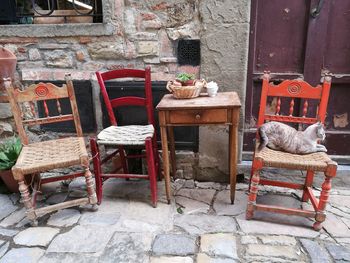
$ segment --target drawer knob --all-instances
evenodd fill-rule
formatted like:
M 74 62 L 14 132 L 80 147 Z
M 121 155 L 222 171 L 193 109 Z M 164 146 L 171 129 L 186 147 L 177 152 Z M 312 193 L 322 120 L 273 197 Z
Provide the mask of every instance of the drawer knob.
M 202 117 L 200 116 L 202 115 L 198 114 L 195 116 L 196 120 L 198 120 Z

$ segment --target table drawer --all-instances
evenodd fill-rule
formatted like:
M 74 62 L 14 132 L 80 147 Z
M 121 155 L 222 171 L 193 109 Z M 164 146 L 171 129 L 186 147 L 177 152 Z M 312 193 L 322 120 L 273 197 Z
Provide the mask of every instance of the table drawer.
M 170 111 L 169 114 L 169 123 L 172 124 L 194 124 L 217 123 L 227 123 L 227 109 L 213 109 L 211 110 L 190 110 L 174 111 Z

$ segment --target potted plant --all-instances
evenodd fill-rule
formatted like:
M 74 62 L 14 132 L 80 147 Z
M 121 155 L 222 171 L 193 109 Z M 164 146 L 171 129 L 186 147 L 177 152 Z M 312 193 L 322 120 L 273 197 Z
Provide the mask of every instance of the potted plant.
M 0 144 L 0 176 L 3 181 L 10 192 L 18 192 L 18 185 L 17 181 L 13 177 L 11 169 L 15 164 L 20 153 L 22 148 L 22 146 L 21 142 L 19 138 L 13 137 Z
M 194 82 L 195 78 L 194 74 L 182 73 L 181 73 L 177 75 L 176 80 L 176 81 L 181 82 L 182 86 L 189 86 L 194 85 Z

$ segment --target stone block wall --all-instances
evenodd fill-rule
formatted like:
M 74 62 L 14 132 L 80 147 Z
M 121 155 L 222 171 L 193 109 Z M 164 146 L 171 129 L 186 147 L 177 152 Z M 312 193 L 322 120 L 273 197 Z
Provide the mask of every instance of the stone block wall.
M 64 73 L 69 72 L 75 80 L 88 80 L 92 82 L 95 104 L 96 120 L 102 120 L 99 99 L 99 89 L 93 72 L 123 68 L 143 68 L 150 65 L 152 69 L 152 80 L 166 81 L 174 78 L 178 72 L 188 72 L 195 73 L 198 77 L 216 81 L 222 90 L 233 90 L 238 92 L 244 103 L 245 81 L 246 77 L 250 3 L 242 0 L 235 1 L 227 0 L 222 1 L 194 0 L 165 1 L 157 0 L 138 1 L 134 0 L 107 0 L 103 2 L 104 18 L 104 25 L 77 24 L 73 25 L 22 25 L 0 26 L 0 45 L 8 48 L 14 52 L 18 59 L 17 70 L 18 79 L 24 85 L 34 81 L 45 80 L 64 80 Z M 228 132 L 224 129 L 215 130 L 200 128 L 200 141 L 199 164 L 204 160 L 211 160 L 205 164 L 216 169 L 218 175 L 227 174 L 227 161 L 215 161 L 214 157 L 218 154 L 213 144 L 227 145 L 225 139 Z M 178 39 L 201 39 L 201 67 L 183 66 L 178 65 L 176 55 L 176 47 Z M 9 135 L 13 132 L 13 125 L 8 105 L 0 103 L 0 136 Z M 219 154 L 227 155 L 227 151 L 222 150 Z M 210 144 L 206 146 L 202 143 L 203 139 Z M 189 161 L 189 166 L 193 166 L 194 159 Z M 97 123 L 98 130 L 102 127 L 101 123 Z

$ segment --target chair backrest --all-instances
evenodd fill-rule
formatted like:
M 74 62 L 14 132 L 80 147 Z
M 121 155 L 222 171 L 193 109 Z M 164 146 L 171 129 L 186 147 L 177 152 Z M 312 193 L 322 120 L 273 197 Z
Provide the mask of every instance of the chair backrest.
M 28 137 L 25 131 L 24 126 L 42 125 L 43 124 L 67 121 L 74 121 L 76 132 L 79 137 L 83 136 L 73 85 L 70 75 L 66 75 L 66 83 L 61 88 L 51 83 L 40 83 L 31 85 L 23 91 L 13 88 L 10 79 L 5 79 L 5 85 L 11 107 L 19 136 L 23 144 L 28 144 L 29 142 Z M 72 114 L 62 114 L 60 99 L 64 98 L 69 98 L 72 111 Z M 52 116 L 52 114 L 49 110 L 48 103 L 54 99 L 58 115 Z M 37 111 L 39 101 L 41 102 L 44 110 L 44 117 L 40 117 Z M 27 102 L 29 114 L 25 114 L 21 109 L 26 105 L 19 105 Z
M 324 123 L 325 119 L 331 83 L 331 77 L 327 75 L 324 78 L 323 84 L 314 87 L 304 81 L 299 79 L 293 80 L 283 80 L 280 84 L 276 85 L 270 81 L 270 75 L 266 72 L 263 77 L 262 91 L 261 96 L 258 120 L 257 127 L 261 126 L 266 121 L 274 121 L 304 124 L 312 124 L 318 121 Z M 266 105 L 268 101 L 268 97 L 273 97 L 277 99 L 274 115 L 266 111 Z M 310 101 L 314 101 L 316 100 L 318 104 L 315 116 L 309 116 L 309 107 Z M 296 103 L 296 99 L 301 99 L 300 101 L 302 109 L 299 115 L 294 116 L 295 112 L 294 107 Z M 282 115 L 281 109 L 282 103 L 288 103 L 287 108 L 288 115 Z
M 142 106 L 146 107 L 148 122 L 150 124 L 155 125 L 153 105 L 152 94 L 151 77 L 150 68 L 146 66 L 145 70 L 135 69 L 128 69 L 114 70 L 101 73 L 102 72 L 96 72 L 97 78 L 106 107 L 109 117 L 111 125 L 117 125 L 117 121 L 112 108 L 123 106 Z M 145 97 L 127 96 L 117 98 L 113 99 L 110 99 L 105 86 L 105 81 L 116 79 L 120 79 L 122 78 L 139 78 L 144 79 Z

